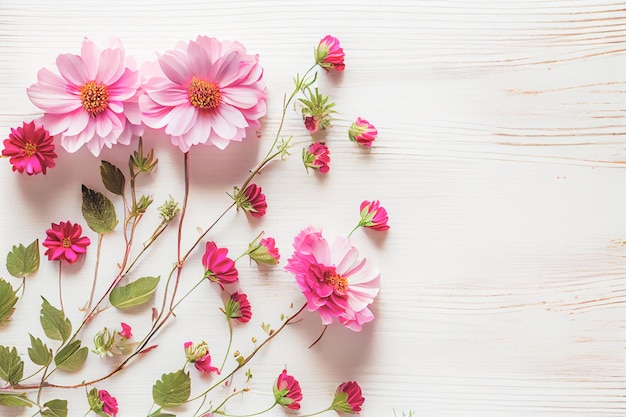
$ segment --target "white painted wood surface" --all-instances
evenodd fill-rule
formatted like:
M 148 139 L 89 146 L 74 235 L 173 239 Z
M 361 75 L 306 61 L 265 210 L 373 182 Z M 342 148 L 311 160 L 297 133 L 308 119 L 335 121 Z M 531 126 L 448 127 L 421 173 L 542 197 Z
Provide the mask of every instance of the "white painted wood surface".
M 121 38 L 127 51 L 140 62 L 200 34 L 241 41 L 261 58 L 270 95 L 261 141 L 251 138 L 222 152 L 207 147 L 192 150 L 192 196 L 184 234 L 187 244 L 229 203 L 224 193 L 241 180 L 267 148 L 278 125 L 282 96 L 291 86 L 291 77 L 307 68 L 318 40 L 329 33 L 339 37 L 346 52 L 346 73 L 321 76 L 320 86 L 334 98 L 340 113 L 328 138 L 333 160 L 327 179 L 304 173 L 297 148 L 286 162 L 273 164 L 258 178 L 268 197 L 269 213 L 260 221 L 247 221 L 242 213 L 229 215 L 210 236 L 237 255 L 261 229 L 276 239 L 286 261 L 294 234 L 309 224 L 321 226 L 329 237 L 346 234 L 358 220 L 358 204 L 364 199 L 380 199 L 390 213 L 391 230 L 385 234 L 356 232 L 353 243 L 381 269 L 382 289 L 373 309 L 378 318 L 358 334 L 333 325 L 316 347 L 306 349 L 322 329 L 313 313 L 274 340 L 252 363 L 252 391 L 228 407 L 233 415 L 254 412 L 271 403 L 271 385 L 284 365 L 300 380 L 304 395 L 302 415 L 326 406 L 340 381 L 357 379 L 366 397 L 362 416 L 381 417 L 413 409 L 419 417 L 626 416 L 626 280 L 626 247 L 615 241 L 626 237 L 625 149 L 626 121 L 626 3 L 610 1 L 542 0 L 512 1 L 265 1 L 88 1 L 0 0 L 0 130 L 6 137 L 10 128 L 39 115 L 24 93 L 42 66 L 50 67 L 59 53 L 78 51 L 83 36 L 103 45 L 112 35 Z M 80 220 L 80 183 L 99 188 L 98 160 L 83 150 L 70 156 L 61 151 L 57 167 L 46 176 L 29 178 L 12 173 L 5 159 L 0 170 L 0 252 L 4 255 L 14 244 L 43 239 L 51 221 Z M 153 380 L 183 364 L 182 342 L 202 338 L 208 341 L 218 361 L 223 353 L 227 334 L 214 287 L 194 295 L 158 339 L 159 348 L 120 375 L 97 386 L 110 390 L 120 401 L 120 416 L 143 416 L 149 412 Z M 303 302 L 290 275 L 278 268 L 257 273 L 257 267 L 240 261 L 242 285 L 252 298 L 255 318 L 249 326 L 237 329 L 235 348 L 249 352 L 251 335 L 262 338 L 261 321 L 277 323 L 291 302 Z M 38 321 L 40 293 L 56 301 L 56 266 L 44 261 L 40 273 L 31 278 L 11 324 L 0 331 L 0 345 L 16 345 L 25 358 L 29 332 L 42 336 Z M 143 183 L 158 203 L 169 195 L 182 198 L 181 156 L 154 133 L 145 140 L 156 148 L 161 166 L 154 180 Z M 68 309 L 77 320 L 91 281 L 96 251 L 93 245 L 83 265 L 64 272 Z M 378 127 L 381 135 L 370 153 L 357 148 L 344 135 L 355 116 L 364 116 Z M 166 274 L 174 258 L 174 232 L 138 267 L 136 276 Z M 42 398 L 67 397 L 74 417 L 88 410 L 83 391 L 45 391 Z M 91 356 L 79 377 L 99 376 L 113 365 Z M 289 113 L 285 131 L 303 141 L 307 136 L 297 113 Z M 105 238 L 104 261 L 113 273 L 118 235 Z M 102 158 L 124 166 L 130 147 L 104 151 Z M 148 311 L 123 317 L 139 332 L 150 324 Z M 101 314 L 84 338 L 119 319 L 112 311 Z M 201 271 L 199 250 L 184 271 L 192 283 Z M 1 415 L 32 415 L 33 411 L 0 410 Z M 76 375 L 57 375 L 56 381 L 76 382 Z M 192 415 L 196 406 L 179 409 L 177 415 Z M 210 383 L 207 379 L 194 379 L 194 388 Z M 1 266 L 0 275 L 12 280 Z

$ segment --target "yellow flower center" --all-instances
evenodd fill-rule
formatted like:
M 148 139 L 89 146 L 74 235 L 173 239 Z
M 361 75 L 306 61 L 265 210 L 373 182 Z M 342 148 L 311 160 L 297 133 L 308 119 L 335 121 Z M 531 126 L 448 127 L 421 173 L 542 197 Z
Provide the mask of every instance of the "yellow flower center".
M 218 86 L 214 83 L 198 79 L 194 76 L 191 82 L 187 87 L 189 103 L 193 105 L 194 107 L 202 109 L 212 109 L 218 107 L 221 101 L 221 94 Z
M 340 293 L 344 293 L 348 287 L 348 280 L 335 272 L 326 271 L 324 274 L 324 281 L 327 285 L 332 286 L 335 290 Z
M 89 81 L 80 88 L 80 98 L 84 109 L 93 117 L 94 117 L 106 110 L 108 106 L 109 93 L 103 83 L 99 83 L 95 81 Z
M 23 149 L 24 154 L 28 157 L 32 157 L 37 151 L 37 146 L 34 144 L 30 142 L 26 142 Z
M 72 243 L 70 238 L 66 237 L 62 239 L 62 245 L 64 248 L 68 248 L 71 247 Z

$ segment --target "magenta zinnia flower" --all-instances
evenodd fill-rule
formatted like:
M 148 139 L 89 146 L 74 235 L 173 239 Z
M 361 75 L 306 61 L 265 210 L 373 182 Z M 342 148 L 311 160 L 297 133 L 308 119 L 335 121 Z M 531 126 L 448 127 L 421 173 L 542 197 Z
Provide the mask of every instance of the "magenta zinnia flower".
M 225 312 L 228 318 L 232 318 L 236 320 L 241 323 L 246 323 L 250 321 L 252 315 L 251 306 L 246 294 L 241 292 L 234 292 L 230 297 L 227 303 Z
M 231 141 L 241 141 L 246 135 L 246 129 L 257 129 L 260 125 L 258 120 L 266 114 L 266 89 L 261 80 L 263 72 L 258 55 L 248 55 L 244 46 L 237 42 L 224 42 L 204 36 L 200 36 L 195 40 L 188 43 L 180 43 L 175 49 L 158 56 L 158 65 L 152 65 L 152 72 L 143 86 L 145 92 L 141 97 L 139 103 L 146 125 L 155 128 L 165 128 L 165 133 L 171 135 L 171 142 L 185 152 L 193 145 L 209 142 L 223 150 Z
M 308 149 L 303 149 L 303 153 L 302 157 L 305 167 L 319 170 L 320 173 L 324 174 L 329 171 L 330 155 L 329 150 L 327 146 L 319 142 L 315 142 L 310 145 Z
M 11 128 L 11 133 L 8 139 L 3 140 L 4 148 L 1 155 L 10 157 L 9 161 L 12 165 L 12 170 L 17 171 L 21 173 L 25 172 L 29 175 L 37 174 L 41 172 L 46 175 L 46 168 L 52 168 L 56 165 L 54 160 L 57 156 L 53 140 L 54 139 L 44 127 L 36 127 L 34 121 L 29 123 L 23 123 L 23 126 L 16 129 Z
M 62 260 L 71 264 L 77 261 L 80 255 L 84 254 L 87 248 L 90 244 L 90 239 L 85 236 L 81 236 L 82 232 L 82 227 L 78 224 L 73 224 L 69 221 L 56 224 L 52 222 L 51 228 L 46 231 L 47 236 L 42 245 L 48 248 L 45 253 L 50 260 Z
M 376 138 L 378 133 L 377 129 L 370 123 L 366 120 L 359 117 L 357 117 L 356 121 L 352 123 L 351 127 L 349 128 L 348 135 L 350 140 L 369 148 L 372 144 Z
M 228 248 L 218 248 L 214 242 L 207 242 L 204 255 L 203 255 L 202 260 L 205 270 L 205 277 L 212 281 L 217 282 L 223 288 L 223 284 L 235 283 L 238 279 L 238 273 L 233 260 L 227 257 L 228 252 Z
M 102 404 L 102 411 L 107 415 L 111 417 L 115 417 L 118 412 L 118 404 L 116 398 L 111 396 L 106 390 L 99 390 L 98 393 L 99 398 Z
M 343 383 L 337 388 L 331 408 L 337 411 L 354 414 L 361 412 L 361 407 L 364 402 L 364 398 L 359 384 L 355 381 L 350 381 Z
M 241 208 L 252 216 L 258 218 L 263 217 L 266 213 L 267 205 L 265 196 L 262 192 L 262 188 L 254 184 L 249 184 L 242 194 L 241 192 L 237 199 L 237 206 Z
M 116 39 L 109 48 L 100 51 L 92 41 L 86 39 L 82 42 L 81 55 L 63 54 L 58 56 L 56 62 L 60 76 L 43 67 L 37 74 L 38 82 L 26 90 L 31 101 L 44 112 L 43 123 L 49 130 L 52 135 L 61 135 L 61 144 L 69 152 L 75 152 L 85 144 L 96 157 L 105 146 L 110 148 L 115 144 L 129 144 L 132 136 L 142 134 L 141 120 L 137 101 L 140 84 L 138 73 L 134 68 L 134 62 L 126 56 L 120 41 Z
M 374 316 L 368 307 L 379 292 L 379 273 L 366 259 L 358 260 L 358 250 L 352 246 L 347 238 L 338 237 L 331 247 L 323 237 L 321 231 L 310 226 L 297 235 L 293 244 L 295 251 L 285 269 L 294 274 L 297 282 L 306 298 L 309 311 L 318 311 L 324 325 L 332 324 L 334 317 L 347 327 L 355 331 L 360 331 L 363 324 L 373 320 Z
M 378 200 L 372 201 L 372 202 L 365 200 L 360 204 L 360 211 L 361 219 L 358 225 L 378 231 L 384 231 L 389 229 L 387 212 L 385 208 L 381 206 Z
M 319 43 L 315 51 L 315 62 L 327 71 L 331 68 L 333 68 L 338 71 L 343 71 L 345 68 L 344 59 L 345 55 L 343 50 L 340 45 L 339 40 L 331 35 L 327 35 Z
M 303 398 L 299 383 L 293 376 L 287 374 L 286 368 L 284 369 L 275 382 L 273 389 L 275 399 L 278 404 L 286 408 L 294 410 L 300 410 L 300 402 Z

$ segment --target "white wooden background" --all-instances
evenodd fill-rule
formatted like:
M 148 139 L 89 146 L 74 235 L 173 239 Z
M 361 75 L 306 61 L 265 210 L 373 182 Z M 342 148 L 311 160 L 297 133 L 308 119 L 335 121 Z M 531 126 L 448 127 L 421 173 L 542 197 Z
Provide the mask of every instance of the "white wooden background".
M 274 341 L 253 362 L 252 392 L 233 402 L 230 412 L 244 414 L 271 404 L 271 384 L 284 365 L 300 380 L 304 395 L 302 414 L 316 411 L 329 402 L 338 383 L 352 378 L 360 381 L 366 398 L 362 416 L 381 417 L 413 409 L 419 417 L 626 416 L 626 247 L 615 241 L 626 237 L 625 151 L 626 119 L 626 3 L 607 0 L 506 0 L 497 2 L 468 0 L 340 1 L 141 1 L 0 0 L 0 131 L 6 136 L 11 128 L 38 115 L 24 90 L 35 81 L 38 68 L 51 66 L 59 53 L 78 52 L 83 36 L 104 45 L 112 35 L 121 38 L 128 52 L 141 62 L 200 34 L 241 41 L 261 58 L 269 91 L 269 110 L 260 142 L 253 137 L 222 152 L 207 147 L 192 150 L 192 195 L 184 240 L 190 243 L 228 202 L 226 195 L 267 148 L 279 118 L 282 96 L 291 86 L 291 76 L 308 68 L 313 48 L 325 33 L 339 37 L 346 52 L 346 72 L 321 76 L 320 86 L 335 99 L 340 113 L 328 138 L 333 158 L 328 178 L 305 174 L 296 148 L 292 157 L 265 170 L 258 181 L 268 196 L 269 212 L 261 221 L 247 221 L 242 213 L 229 215 L 210 236 L 237 255 L 261 229 L 275 237 L 286 261 L 294 234 L 309 223 L 323 227 L 328 237 L 346 234 L 357 220 L 359 202 L 377 198 L 388 208 L 392 228 L 385 234 L 356 232 L 353 243 L 381 269 L 382 289 L 373 309 L 378 318 L 358 334 L 334 325 L 315 348 L 306 349 L 321 329 L 316 315 L 310 314 Z M 80 220 L 80 183 L 100 189 L 97 159 L 83 149 L 73 156 L 60 152 L 58 166 L 47 175 L 30 178 L 12 173 L 7 160 L 0 160 L 0 250 L 3 258 L 13 244 L 42 239 L 51 221 Z M 97 386 L 108 389 L 120 401 L 120 416 L 143 416 L 149 411 L 153 380 L 183 364 L 181 343 L 204 337 L 219 362 L 225 348 L 226 329 L 220 316 L 215 288 L 205 287 L 182 307 L 176 320 L 159 338 L 159 348 L 121 375 Z M 279 268 L 256 273 L 257 267 L 241 261 L 242 286 L 252 297 L 255 319 L 248 327 L 238 328 L 236 348 L 248 352 L 250 335 L 262 336 L 260 321 L 279 323 L 279 315 L 303 300 L 289 275 Z M 41 293 L 56 302 L 56 264 L 44 262 L 38 275 L 29 279 L 12 324 L 0 330 L 0 344 L 17 346 L 25 356 L 29 332 L 42 336 L 37 319 Z M 146 143 L 156 148 L 161 165 L 153 180 L 142 183 L 159 203 L 169 194 L 181 199 L 181 155 L 156 134 L 147 134 Z M 75 320 L 92 278 L 95 244 L 82 265 L 65 269 L 66 306 Z M 345 129 L 359 114 L 378 126 L 381 135 L 369 154 L 346 140 Z M 138 267 L 136 276 L 166 274 L 174 258 L 174 233 Z M 69 397 L 73 417 L 87 410 L 83 390 L 72 392 L 44 391 L 44 398 Z M 91 356 L 80 378 L 100 375 L 113 365 Z M 288 114 L 286 132 L 304 140 L 307 135 L 296 112 Z M 149 326 L 149 313 L 143 310 L 123 318 L 139 332 Z M 124 167 L 130 147 L 103 152 L 102 157 Z M 105 238 L 105 258 L 113 272 L 118 235 Z M 87 333 L 117 323 L 114 312 L 106 311 Z M 184 271 L 192 283 L 201 272 L 199 251 Z M 76 381 L 76 375 L 58 375 L 56 381 Z M 195 390 L 209 382 L 208 378 L 193 381 Z M 194 406 L 179 410 L 178 415 L 192 415 Z M 1 415 L 13 416 L 13 410 L 0 409 Z M 1 267 L 0 274 L 16 283 Z

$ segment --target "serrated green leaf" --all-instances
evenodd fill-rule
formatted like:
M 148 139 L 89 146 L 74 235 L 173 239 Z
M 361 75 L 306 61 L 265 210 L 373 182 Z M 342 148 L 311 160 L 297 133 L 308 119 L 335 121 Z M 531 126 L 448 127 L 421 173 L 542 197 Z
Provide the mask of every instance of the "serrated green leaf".
M 47 347 L 42 341 L 42 340 L 31 335 L 30 334 L 31 347 L 28 348 L 28 353 L 29 357 L 34 364 L 42 366 L 47 366 L 52 360 L 52 350 Z
M 0 345 L 0 378 L 13 386 L 18 383 L 23 378 L 24 363 L 21 359 L 15 347 L 11 348 Z
M 84 363 L 88 354 L 88 347 L 81 347 L 81 340 L 75 340 L 64 347 L 55 355 L 54 360 L 58 369 L 69 372 L 77 371 Z
M 107 161 L 103 160 L 102 159 L 100 167 L 101 178 L 106 189 L 112 193 L 118 195 L 122 196 L 124 192 L 125 182 L 125 178 L 121 170 L 114 165 Z
M 6 266 L 9 273 L 14 277 L 21 278 L 33 273 L 39 269 L 40 262 L 39 245 L 38 238 L 26 247 L 22 244 L 12 246 L 12 251 L 7 254 Z
M 178 371 L 173 373 L 163 374 L 161 379 L 157 381 L 153 386 L 152 393 L 154 402 L 161 407 L 174 407 L 182 404 L 189 398 L 191 390 L 191 381 L 188 373 L 181 369 Z
M 18 300 L 17 293 L 13 288 L 10 283 L 0 278 L 0 325 L 9 319 L 13 313 L 15 309 L 14 307 Z
M 43 329 L 47 337 L 53 340 L 65 341 L 71 336 L 72 326 L 68 318 L 66 318 L 63 312 L 50 305 L 48 301 L 42 296 L 42 301 L 43 299 L 40 315 L 40 321 Z
M 32 407 L 32 405 L 28 400 L 27 402 L 27 397 L 25 393 L 12 393 L 2 392 L 0 395 L 0 406 L 15 407 L 24 407 L 22 406 Z
M 68 411 L 67 404 L 68 404 L 67 400 L 54 399 L 45 403 L 44 407 L 41 411 L 41 417 L 67 417 Z
M 121 309 L 137 306 L 149 301 L 156 289 L 160 280 L 160 276 L 156 277 L 143 277 L 123 286 L 115 288 L 111 291 L 109 298 L 110 303 L 115 307 Z
M 97 191 L 92 190 L 83 185 L 82 186 L 82 213 L 89 227 L 95 232 L 99 234 L 113 231 L 118 223 L 113 203 L 104 195 Z

